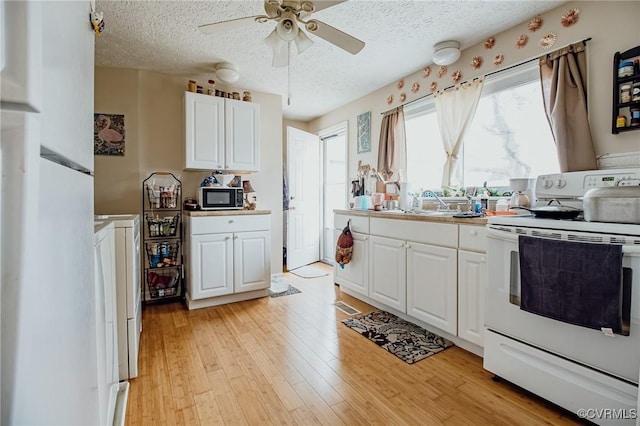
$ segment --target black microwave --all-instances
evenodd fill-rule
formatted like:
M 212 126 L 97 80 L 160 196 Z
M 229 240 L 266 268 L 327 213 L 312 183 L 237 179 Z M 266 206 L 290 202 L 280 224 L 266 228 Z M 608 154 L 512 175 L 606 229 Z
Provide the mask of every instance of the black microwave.
M 220 210 L 243 209 L 243 189 L 239 187 L 229 187 L 221 186 L 219 187 L 200 187 L 198 195 L 198 204 L 200 205 L 202 210 Z

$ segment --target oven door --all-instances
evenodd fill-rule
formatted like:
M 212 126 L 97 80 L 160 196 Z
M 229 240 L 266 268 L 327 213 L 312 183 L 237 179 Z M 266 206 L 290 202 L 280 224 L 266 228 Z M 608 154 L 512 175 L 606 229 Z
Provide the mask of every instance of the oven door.
M 520 281 L 518 246 L 518 235 L 526 234 L 530 236 L 555 239 L 596 242 L 602 235 L 582 232 L 487 225 L 488 245 L 487 257 L 489 278 L 486 293 L 485 327 L 497 333 L 563 357 L 589 367 L 637 384 L 640 358 L 640 246 L 623 245 L 623 268 L 631 268 L 631 291 L 630 336 L 616 335 L 609 337 L 601 331 L 566 323 L 521 310 L 519 305 Z M 617 236 L 617 241 L 623 241 L 624 237 Z

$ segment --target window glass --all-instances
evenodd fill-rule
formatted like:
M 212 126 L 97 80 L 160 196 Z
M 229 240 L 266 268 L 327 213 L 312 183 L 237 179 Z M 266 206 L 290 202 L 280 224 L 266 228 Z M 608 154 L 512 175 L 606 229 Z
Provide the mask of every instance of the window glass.
M 541 174 L 559 172 L 554 140 L 545 115 L 536 61 L 487 78 L 473 122 L 468 130 L 460 152 L 460 158 L 463 175 L 463 186 L 481 186 L 486 182 L 489 187 L 508 186 L 508 178 L 525 177 L 535 177 Z M 443 167 L 446 157 L 441 139 L 433 96 L 405 107 L 405 122 L 407 141 L 407 177 L 414 189 L 440 189 Z
M 408 112 L 405 116 L 405 129 L 407 141 L 407 179 L 412 185 L 414 191 L 421 189 L 437 189 L 441 186 L 443 165 L 446 159 L 446 155 L 441 140 L 435 107 L 412 114 Z
M 494 92 L 481 97 L 473 122 L 466 135 L 463 147 L 463 171 L 464 181 L 470 185 L 481 186 L 486 181 L 489 186 L 508 186 L 509 178 L 524 177 L 535 177 L 541 174 L 558 172 L 559 168 L 554 141 L 544 111 L 540 85 L 537 80 L 525 84 Z

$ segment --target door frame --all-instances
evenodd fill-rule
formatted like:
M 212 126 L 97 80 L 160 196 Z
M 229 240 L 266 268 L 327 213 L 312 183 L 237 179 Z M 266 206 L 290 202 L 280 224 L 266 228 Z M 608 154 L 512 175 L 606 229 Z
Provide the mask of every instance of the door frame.
M 325 248 L 325 240 L 324 236 L 325 226 L 325 217 L 324 213 L 326 202 L 325 180 L 326 158 L 326 146 L 325 139 L 344 131 L 345 139 L 345 151 L 344 155 L 345 163 L 345 170 L 344 181 L 348 184 L 349 154 L 349 128 L 348 121 L 343 121 L 317 132 L 320 141 L 321 153 L 321 171 L 320 178 L 322 186 L 321 199 L 320 201 L 322 214 L 321 219 L 320 234 L 320 261 L 327 264 L 327 262 L 324 256 Z M 348 206 L 348 185 L 345 192 L 345 206 Z

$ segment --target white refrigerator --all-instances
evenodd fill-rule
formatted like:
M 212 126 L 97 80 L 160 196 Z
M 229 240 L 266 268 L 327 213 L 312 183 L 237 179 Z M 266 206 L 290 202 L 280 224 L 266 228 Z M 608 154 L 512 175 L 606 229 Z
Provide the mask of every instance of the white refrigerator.
M 104 423 L 105 400 L 98 378 L 98 355 L 102 343 L 95 336 L 101 320 L 96 314 L 96 297 L 93 246 L 93 115 L 94 35 L 88 20 L 92 2 L 85 1 L 0 1 L 0 67 L 1 129 L 0 146 L 1 168 L 0 215 L 1 332 L 0 347 L 1 401 L 0 424 L 74 424 L 91 425 Z

